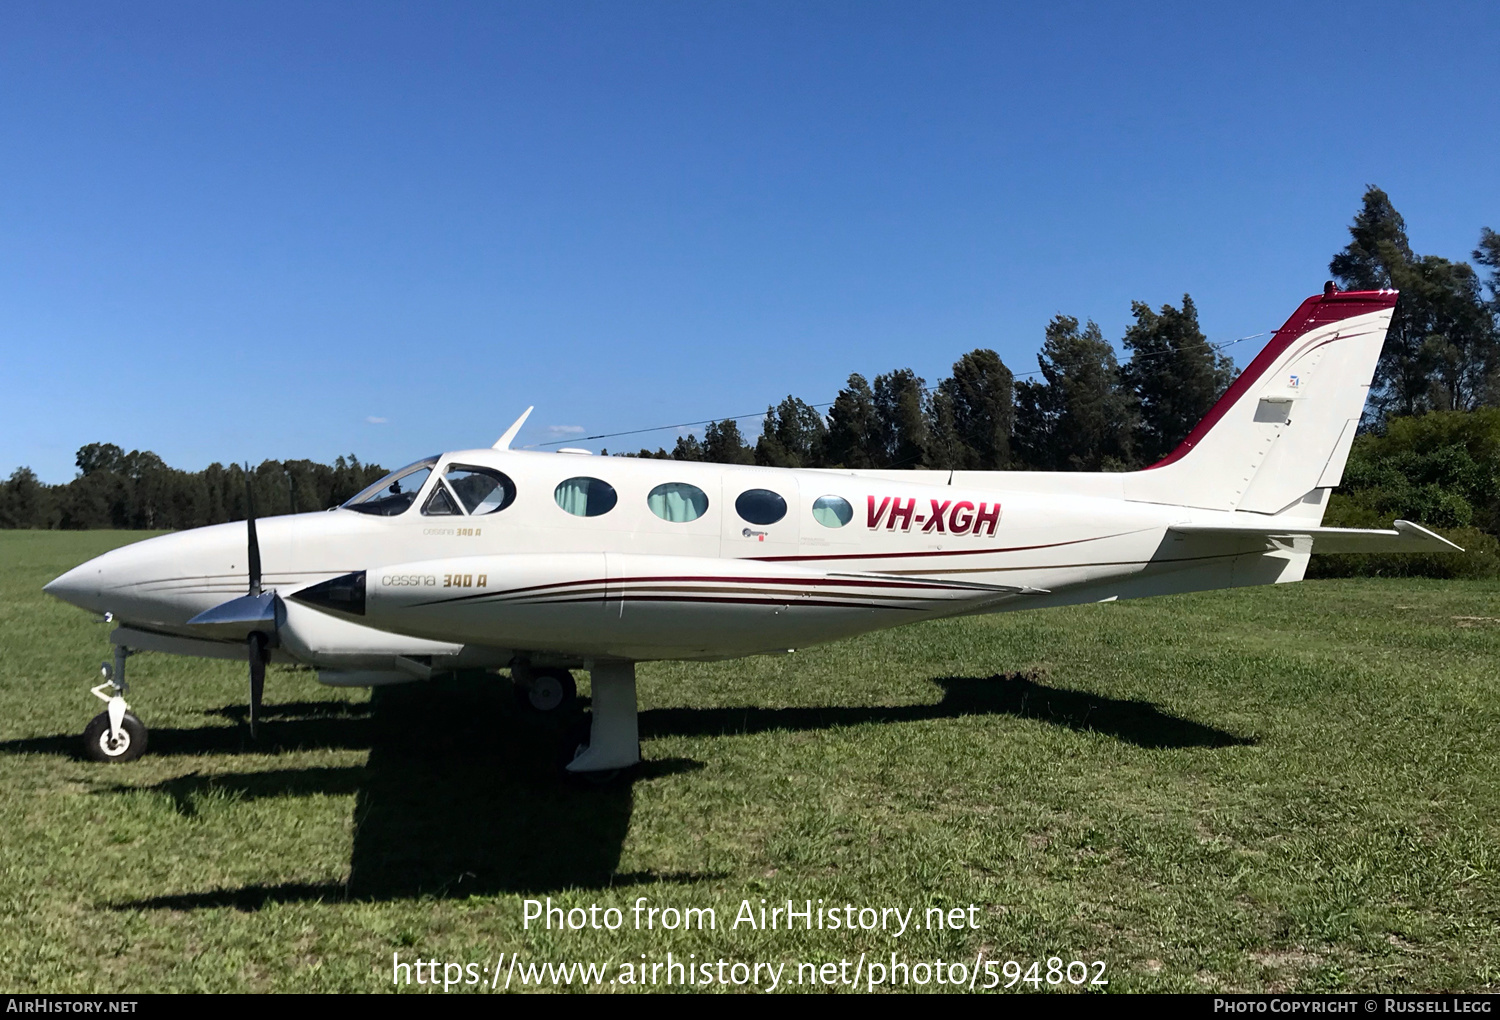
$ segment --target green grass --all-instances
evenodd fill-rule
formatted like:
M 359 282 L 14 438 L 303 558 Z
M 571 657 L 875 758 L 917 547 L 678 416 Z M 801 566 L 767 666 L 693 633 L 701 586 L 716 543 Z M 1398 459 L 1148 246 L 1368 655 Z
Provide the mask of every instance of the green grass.
M 243 737 L 244 669 L 233 663 L 143 654 L 130 660 L 131 702 L 150 728 L 153 751 L 135 764 L 103 767 L 80 759 L 77 734 L 100 706 L 87 692 L 108 652 L 107 626 L 40 593 L 41 584 L 72 565 L 139 534 L 0 532 L 0 903 L 0 989 L 8 991 L 388 991 L 392 955 L 485 965 L 501 952 L 529 961 L 660 962 L 668 954 L 765 963 L 872 958 L 1105 960 L 1111 990 L 1496 990 L 1500 983 L 1500 706 L 1500 582 L 1338 580 L 926 624 L 781 657 L 707 665 L 655 664 L 640 668 L 644 766 L 631 783 L 578 789 L 558 779 L 553 762 L 565 723 L 521 716 L 503 684 L 452 681 L 365 693 L 323 689 L 310 672 L 273 669 L 266 685 L 270 722 L 259 746 Z M 980 930 L 881 932 L 728 930 L 741 901 L 765 898 L 874 906 L 980 905 Z M 550 896 L 561 905 L 716 907 L 721 927 L 706 932 L 522 930 L 522 900 Z

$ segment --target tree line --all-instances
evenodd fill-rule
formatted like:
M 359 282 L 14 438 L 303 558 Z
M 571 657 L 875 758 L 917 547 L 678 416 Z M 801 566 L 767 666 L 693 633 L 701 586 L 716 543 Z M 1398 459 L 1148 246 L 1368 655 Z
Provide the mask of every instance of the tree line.
M 1234 363 L 1205 338 L 1191 295 L 1175 306 L 1132 303 L 1132 321 L 1120 341 L 1124 361 L 1096 323 L 1060 313 L 1046 325 L 1036 371 L 1019 380 L 993 349 L 974 349 L 954 362 L 951 375 L 932 386 L 907 367 L 868 379 L 853 373 L 831 404 L 813 405 L 793 395 L 768 408 L 753 444 L 733 418 L 708 424 L 700 441 L 696 433 L 679 438 L 672 449 L 643 449 L 628 456 L 784 467 L 1119 471 L 1147 466 L 1172 451 L 1235 378 Z M 1399 418 L 1500 406 L 1500 235 L 1484 227 L 1470 263 L 1414 253 L 1402 218 L 1384 191 L 1370 186 L 1349 228 L 1350 242 L 1331 259 L 1330 272 L 1343 290 L 1397 288 L 1401 293 L 1367 406 L 1366 432 L 1378 439 Z M 197 473 L 170 469 L 153 453 L 93 443 L 77 453 L 78 477 L 63 485 L 45 486 L 25 467 L 0 484 L 0 527 L 178 529 L 245 517 L 245 471 L 216 463 Z M 351 455 L 327 466 L 306 460 L 264 462 L 250 473 L 258 513 L 268 514 L 335 506 L 384 473 Z M 1362 486 L 1357 455 L 1351 458 L 1347 488 Z M 1474 518 L 1474 527 L 1500 527 L 1499 514 Z
M 113 444 L 90 444 L 77 451 L 78 476 L 64 485 L 46 485 L 28 468 L 17 469 L 0 487 L 0 528 L 83 529 L 99 528 L 177 530 L 244 519 L 252 490 L 257 516 L 326 509 L 342 502 L 387 473 L 378 465 L 361 463 L 356 456 L 338 457 L 332 466 L 307 460 L 265 461 L 248 473 L 240 466 L 214 463 L 197 473 L 172 469 L 151 451 L 125 451 Z
M 1133 322 L 1121 342 L 1131 358 L 1122 365 L 1097 324 L 1059 313 L 1047 326 L 1035 378 L 1018 380 L 993 349 L 977 349 L 961 356 L 948 377 L 931 387 L 909 368 L 896 369 L 872 380 L 853 373 L 825 413 L 794 395 L 769 408 L 753 446 L 745 439 L 735 418 L 708 424 L 701 442 L 694 433 L 678 439 L 672 451 L 643 449 L 629 456 L 784 467 L 915 468 L 986 470 L 1127 470 L 1157 461 L 1177 445 L 1234 379 L 1235 365 L 1203 335 L 1192 296 L 1185 294 L 1179 306 L 1133 303 Z
M 1136 303 L 1120 346 L 1130 357 L 1122 363 L 1096 323 L 1060 313 L 1047 323 L 1033 378 L 1018 380 L 992 349 L 971 350 L 953 365 L 952 375 L 931 387 L 907 367 L 874 378 L 852 375 L 825 413 L 792 395 L 768 410 L 752 445 L 733 418 L 707 425 L 701 442 L 695 433 L 678 439 L 673 449 L 641 450 L 631 456 L 798 467 L 983 469 L 987 470 L 1127 470 L 1147 466 L 1169 453 L 1205 414 L 1236 375 L 1232 361 L 1204 337 L 1192 297 L 1185 294 L 1179 306 Z M 1413 252 L 1403 219 L 1385 192 L 1371 185 L 1349 229 L 1350 243 L 1329 262 L 1333 279 L 1343 290 L 1398 289 L 1401 294 L 1373 385 L 1366 426 L 1379 431 L 1388 417 L 1500 405 L 1500 234 L 1483 227 L 1473 257 L 1477 265 Z

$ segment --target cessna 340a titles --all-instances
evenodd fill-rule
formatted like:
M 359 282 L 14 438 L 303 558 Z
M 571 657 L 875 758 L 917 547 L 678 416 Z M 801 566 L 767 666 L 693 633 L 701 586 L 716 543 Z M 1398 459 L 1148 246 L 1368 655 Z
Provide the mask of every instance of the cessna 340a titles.
M 1320 527 L 1330 491 L 1340 480 L 1397 297 L 1392 291 L 1338 293 L 1331 286 L 1304 302 L 1174 453 L 1143 472 L 1104 473 L 783 469 L 510 450 L 525 415 L 493 447 L 431 456 L 390 474 L 334 510 L 212 526 L 150 539 L 103 554 L 49 583 L 48 593 L 116 620 L 114 665 L 94 692 L 107 706 L 85 731 L 87 751 L 99 761 L 128 761 L 143 752 L 148 733 L 124 701 L 126 656 L 136 650 L 248 660 L 253 734 L 267 661 L 308 664 L 327 684 L 364 686 L 417 681 L 457 668 L 504 669 L 536 708 L 556 708 L 574 695 L 573 668 L 592 671 L 592 730 L 568 768 L 580 772 L 618 770 L 639 761 L 634 664 L 650 660 L 712 660 L 782 651 L 929 619 L 1302 579 L 1311 552 L 1454 551 L 1457 546 L 1404 520 L 1387 531 Z

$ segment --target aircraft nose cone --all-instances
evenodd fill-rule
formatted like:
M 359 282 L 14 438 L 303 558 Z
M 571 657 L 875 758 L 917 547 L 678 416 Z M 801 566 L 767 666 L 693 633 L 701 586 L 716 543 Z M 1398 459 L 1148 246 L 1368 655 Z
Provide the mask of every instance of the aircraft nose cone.
M 101 570 L 91 561 L 66 572 L 44 586 L 44 592 L 72 605 L 86 609 L 95 610 L 101 595 Z
M 358 571 L 336 577 L 305 588 L 291 595 L 293 599 L 317 608 L 363 616 L 366 610 L 366 571 Z

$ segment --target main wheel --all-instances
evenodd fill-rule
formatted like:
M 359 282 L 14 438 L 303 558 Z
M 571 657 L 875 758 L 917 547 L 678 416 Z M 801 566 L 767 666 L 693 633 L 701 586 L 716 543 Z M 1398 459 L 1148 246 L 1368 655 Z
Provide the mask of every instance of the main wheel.
M 563 669 L 543 668 L 532 672 L 531 685 L 524 691 L 526 704 L 535 711 L 551 713 L 567 707 L 576 699 L 576 684 L 570 672 Z
M 111 739 L 108 712 L 102 712 L 90 721 L 83 734 L 86 754 L 93 760 L 106 763 L 122 763 L 137 759 L 147 750 L 147 728 L 133 713 L 127 712 L 122 719 L 118 738 Z

